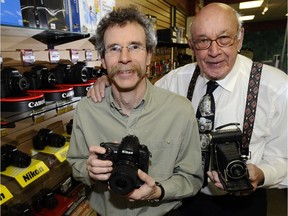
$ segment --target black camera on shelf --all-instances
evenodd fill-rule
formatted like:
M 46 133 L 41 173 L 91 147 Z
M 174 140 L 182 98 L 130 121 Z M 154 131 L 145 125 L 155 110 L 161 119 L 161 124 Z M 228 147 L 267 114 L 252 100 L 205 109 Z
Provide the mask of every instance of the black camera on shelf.
M 250 183 L 248 170 L 246 165 L 247 155 L 241 155 L 242 143 L 242 134 L 241 130 L 237 127 L 236 129 L 218 129 L 215 131 L 211 132 L 212 154 L 212 169 L 217 170 L 220 180 L 223 185 L 225 190 L 232 193 L 242 191 L 249 191 L 253 189 L 252 183 Z
M 11 144 L 6 144 L 2 146 L 1 147 L 1 172 L 5 171 L 8 166 L 12 165 L 16 167 L 23 168 L 24 168 L 28 167 L 31 163 L 31 156 L 25 153 L 18 150 L 17 147 Z
M 52 190 L 45 188 L 43 189 L 42 189 L 36 194 L 32 197 L 32 205 L 34 210 L 38 212 L 41 211 L 42 208 L 53 209 L 58 205 L 58 201 L 55 196 Z
M 101 67 L 87 67 L 88 76 L 88 80 L 91 80 L 96 79 L 104 75 L 107 75 L 107 70 Z
M 122 139 L 121 143 L 103 143 L 99 144 L 106 149 L 106 153 L 98 155 L 99 159 L 106 160 L 111 160 L 113 163 L 113 170 L 110 177 L 108 181 L 110 186 L 111 190 L 117 194 L 121 195 L 125 195 L 129 193 L 136 188 L 139 188 L 143 183 L 138 177 L 137 171 L 140 169 L 147 173 L 149 164 L 150 153 L 146 145 L 140 145 L 138 137 L 132 135 L 128 135 Z
M 86 68 L 86 64 L 83 62 L 78 62 L 74 65 L 64 64 L 59 64 L 54 68 L 50 70 L 54 72 L 55 76 L 56 75 L 58 85 L 59 84 L 77 84 L 86 83 L 88 80 L 88 69 Z
M 61 135 L 55 133 L 54 134 L 52 130 L 43 128 L 38 131 L 38 132 L 33 138 L 33 145 L 34 149 L 38 150 L 42 150 L 47 146 L 56 147 L 58 148 L 63 147 L 66 141 L 65 137 Z
M 27 79 L 29 79 L 30 84 L 30 88 L 29 89 L 37 90 L 38 89 L 49 89 L 53 88 L 56 84 L 56 77 L 54 73 L 49 71 L 47 67 L 40 65 L 38 65 L 31 68 L 31 71 L 28 71 L 23 74 Z
M 29 88 L 30 87 L 30 83 L 28 79 L 20 74 L 18 70 L 15 68 L 7 67 L 2 69 L 1 70 L 1 98 L 3 98 L 11 96 L 24 96 Z

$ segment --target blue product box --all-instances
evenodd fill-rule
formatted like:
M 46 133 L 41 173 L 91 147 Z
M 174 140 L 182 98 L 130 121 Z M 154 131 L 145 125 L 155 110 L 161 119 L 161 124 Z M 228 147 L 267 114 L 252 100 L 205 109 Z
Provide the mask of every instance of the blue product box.
M 70 0 L 70 15 L 71 13 L 70 20 L 70 28 L 72 32 L 81 32 L 80 23 L 79 5 L 79 1 L 77 0 Z
M 71 6 L 72 22 L 71 24 L 73 33 L 74 32 L 75 32 L 95 33 L 97 25 L 99 22 L 101 17 L 100 14 L 100 5 L 99 0 L 71 0 Z
M 21 11 L 20 0 L 1 0 L 1 14 L 0 23 L 1 25 L 18 26 L 23 26 L 22 14 Z

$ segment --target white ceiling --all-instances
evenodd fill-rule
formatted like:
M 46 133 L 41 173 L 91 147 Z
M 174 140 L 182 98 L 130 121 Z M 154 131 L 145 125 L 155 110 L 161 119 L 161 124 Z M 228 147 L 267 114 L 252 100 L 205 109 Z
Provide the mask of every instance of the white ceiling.
M 239 10 L 239 3 L 234 3 L 229 5 L 232 7 L 236 10 L 242 15 L 255 15 L 254 19 L 250 21 L 244 21 L 247 22 L 260 22 L 267 21 L 280 20 L 287 19 L 287 16 L 285 16 L 287 13 L 287 0 L 264 0 L 264 1 L 261 6 L 262 7 L 249 9 Z M 268 10 L 263 16 L 262 14 L 263 8 L 267 5 L 269 9 Z M 248 0 L 242 0 L 244 1 L 238 1 L 240 2 L 244 2 Z

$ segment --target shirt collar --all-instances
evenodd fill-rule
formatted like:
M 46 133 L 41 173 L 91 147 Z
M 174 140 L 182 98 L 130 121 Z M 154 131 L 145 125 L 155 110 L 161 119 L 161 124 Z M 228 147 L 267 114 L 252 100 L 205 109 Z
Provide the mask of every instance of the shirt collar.
M 235 62 L 235 63 L 231 71 L 227 74 L 225 78 L 221 80 L 217 80 L 216 82 L 224 89 L 230 92 L 232 92 L 236 85 L 237 80 L 240 75 L 240 67 L 241 69 L 240 63 L 241 65 L 238 55 Z M 201 75 L 203 79 L 201 79 L 200 87 L 201 87 L 204 89 L 206 89 L 206 85 L 209 80 L 204 76 L 203 77 L 201 73 L 200 77 Z
M 153 86 L 151 82 L 146 78 L 146 90 L 145 94 L 143 98 L 139 104 L 138 106 L 134 107 L 134 109 L 137 109 L 143 106 L 144 106 L 145 109 L 145 102 L 151 101 L 152 91 Z M 107 100 L 107 101 L 110 105 L 110 107 L 115 109 L 119 111 L 122 109 L 117 105 L 117 104 L 114 99 L 112 91 L 111 86 L 106 88 L 106 93 L 104 94 L 108 95 Z
M 232 69 L 227 75 L 224 79 L 217 81 L 217 82 L 221 87 L 230 92 L 232 92 L 236 85 L 237 80 L 240 75 L 240 69 L 241 69 L 240 65 L 240 61 L 238 56 L 238 54 L 234 65 Z

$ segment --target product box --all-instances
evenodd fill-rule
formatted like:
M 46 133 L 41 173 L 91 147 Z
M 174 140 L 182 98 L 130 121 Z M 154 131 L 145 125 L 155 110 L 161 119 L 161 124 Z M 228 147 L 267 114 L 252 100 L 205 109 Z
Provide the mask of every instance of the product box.
M 165 42 L 176 43 L 177 41 L 177 28 L 175 27 L 169 27 L 171 28 L 157 30 L 157 37 L 158 41 Z
M 70 0 L 71 21 L 70 24 L 71 29 L 73 32 L 94 33 L 95 33 L 98 24 L 101 18 L 115 7 L 115 0 Z
M 1 25 L 18 26 L 23 26 L 22 16 L 21 11 L 20 0 L 1 0 L 1 14 L 0 23 Z
M 100 17 L 100 12 L 99 1 L 97 0 L 72 0 L 70 1 L 71 5 L 72 23 L 72 25 L 71 23 L 73 33 L 74 32 L 75 32 L 95 33 L 96 27 L 99 21 Z
M 21 4 L 21 9 L 23 20 L 23 25 L 27 27 L 47 29 L 68 30 L 66 19 L 68 9 L 67 4 L 67 0 L 20 0 Z

